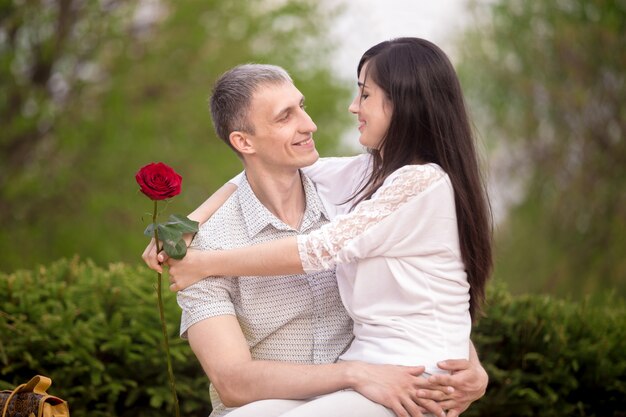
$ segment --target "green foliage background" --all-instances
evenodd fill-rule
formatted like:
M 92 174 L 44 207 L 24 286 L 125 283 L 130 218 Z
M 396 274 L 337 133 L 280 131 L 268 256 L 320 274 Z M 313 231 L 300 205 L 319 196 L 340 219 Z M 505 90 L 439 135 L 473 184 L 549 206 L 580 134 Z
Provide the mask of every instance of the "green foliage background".
M 0 275 L 0 389 L 9 388 L 27 380 L 36 372 L 51 376 L 53 381 L 51 392 L 69 401 L 72 416 L 163 416 L 170 408 L 171 402 L 154 293 L 154 274 L 142 267 L 112 264 L 105 269 L 76 258 L 58 261 L 46 267 Z M 491 379 L 487 394 L 464 414 L 468 416 L 537 416 L 542 417 L 571 416 L 622 417 L 626 415 L 626 335 L 626 304 L 614 300 L 599 304 L 558 301 L 546 296 L 513 296 L 500 285 L 490 287 L 485 317 L 475 326 L 472 337 Z M 208 414 L 208 381 L 187 343 L 176 336 L 180 313 L 173 294 L 167 293 L 165 298 L 174 368 L 182 415 L 199 416 Z
M 148 161 L 165 161 L 184 175 L 183 194 L 172 201 L 169 212 L 187 213 L 241 168 L 238 159 L 214 135 L 206 103 L 214 79 L 226 69 L 243 62 L 267 62 L 286 66 L 307 98 L 308 110 L 320 128 L 315 138 L 322 155 L 341 152 L 338 139 L 347 127 L 350 84 L 334 75 L 329 64 L 334 41 L 327 34 L 341 10 L 312 0 L 268 1 L 164 1 L 165 17 L 149 26 L 132 20 L 139 0 L 101 2 L 0 0 L 0 228 L 0 251 L 5 255 L 0 270 L 9 271 L 80 253 L 100 264 L 119 261 L 136 262 L 144 242 L 142 234 L 129 232 L 143 229 L 148 203 L 137 193 L 132 174 Z M 626 164 L 625 55 L 617 52 L 626 46 L 626 6 L 619 0 L 529 1 L 473 2 L 474 22 L 458 37 L 458 67 L 479 134 L 487 144 L 487 159 L 499 189 L 518 188 L 506 219 L 497 226 L 496 279 L 506 281 L 512 291 L 576 296 L 602 291 L 626 294 Z
M 257 1 L 165 0 L 163 18 L 149 24 L 136 18 L 139 0 L 0 0 L 0 254 L 0 389 L 20 383 L 37 371 L 59 381 L 58 394 L 69 398 L 76 415 L 162 415 L 169 398 L 152 287 L 153 274 L 137 264 L 146 240 L 141 232 L 149 221 L 150 202 L 138 192 L 133 176 L 138 168 L 151 161 L 165 161 L 183 175 L 183 192 L 166 208 L 169 213 L 188 213 L 241 168 L 238 159 L 214 134 L 206 102 L 214 79 L 236 63 L 263 62 L 285 66 L 307 98 L 307 109 L 320 128 L 315 139 L 322 155 L 342 152 L 338 140 L 351 118 L 346 110 L 351 84 L 336 78 L 330 64 L 333 41 L 327 35 L 341 9 L 313 0 Z M 472 1 L 473 22 L 458 38 L 458 71 L 497 187 L 514 192 L 509 212 L 496 229 L 496 268 L 487 317 L 481 320 L 473 336 L 492 381 L 487 396 L 467 411 L 468 415 L 625 416 L 626 230 L 626 50 L 626 3 L 620 0 Z M 186 343 L 176 337 L 179 313 L 172 296 L 166 301 L 183 412 L 195 415 L 207 414 L 207 381 Z M 504 281 L 512 294 L 547 293 L 552 295 L 512 295 L 496 283 Z M 75 255 L 91 259 L 54 262 Z
M 167 18 L 150 30 L 136 28 L 127 21 L 132 15 L 134 2 L 121 2 L 113 12 L 98 9 L 98 2 L 69 1 L 80 11 L 72 30 L 83 24 L 94 25 L 102 20 L 108 23 L 90 44 L 93 48 L 80 65 L 98 63 L 100 75 L 96 82 L 76 81 L 62 104 L 52 98 L 48 84 L 36 84 L 35 72 L 44 60 L 50 76 L 59 73 L 68 60 L 79 61 L 75 48 L 86 39 L 65 39 L 64 48 L 41 52 L 49 45 L 59 41 L 51 31 L 50 38 L 33 34 L 44 18 L 36 12 L 48 8 L 47 25 L 61 24 L 63 1 L 51 2 L 59 8 L 34 0 L 17 7 L 15 2 L 3 0 L 14 9 L 2 18 L 3 29 L 17 30 L 15 45 L 4 44 L 2 88 L 0 107 L 5 118 L 0 135 L 0 154 L 6 162 L 0 170 L 0 251 L 7 255 L 0 269 L 7 271 L 49 261 L 75 253 L 82 253 L 101 264 L 113 261 L 136 262 L 146 241 L 140 232 L 148 221 L 143 214 L 151 209 L 150 202 L 138 193 L 133 174 L 148 162 L 163 161 L 175 168 L 184 178 L 182 195 L 173 200 L 169 212 L 188 213 L 242 168 L 234 153 L 214 135 L 207 104 L 213 80 L 232 66 L 247 62 L 271 63 L 286 67 L 307 99 L 308 111 L 321 128 L 315 136 L 320 152 L 336 151 L 338 139 L 349 116 L 347 110 L 349 86 L 335 78 L 327 65 L 329 50 L 325 24 L 335 12 L 311 0 L 267 1 L 196 1 L 164 2 L 169 11 Z M 54 115 L 19 111 L 28 102 L 55 109 Z M 17 62 L 30 62 L 19 76 L 14 75 Z M 15 147 L 26 140 L 33 145 L 16 155 Z M 33 38 L 26 48 L 20 39 L 30 34 Z M 9 79 L 16 94 L 8 95 Z
M 514 292 L 543 292 L 580 297 L 596 292 L 613 292 L 626 296 L 626 54 L 621 52 L 626 48 L 626 3 L 618 0 L 556 0 L 536 1 L 512 0 L 495 2 L 475 2 L 474 9 L 477 24 L 463 33 L 460 50 L 462 56 L 459 70 L 480 131 L 489 146 L 494 179 L 505 178 L 498 187 L 511 189 L 518 185 L 513 206 L 498 231 L 496 279 L 506 280 Z
M 0 389 L 11 389 L 38 373 L 51 377 L 54 383 L 48 392 L 69 401 L 71 416 L 163 416 L 172 403 L 155 292 L 155 274 L 145 268 L 113 263 L 103 270 L 90 262 L 81 262 L 75 258 L 61 261 L 30 271 L 19 271 L 10 275 L 2 274 L 0 280 Z M 165 294 L 165 313 L 169 323 L 170 348 L 182 415 L 208 415 L 210 410 L 208 398 L 208 380 L 186 341 L 178 337 L 178 320 L 180 311 L 173 294 Z

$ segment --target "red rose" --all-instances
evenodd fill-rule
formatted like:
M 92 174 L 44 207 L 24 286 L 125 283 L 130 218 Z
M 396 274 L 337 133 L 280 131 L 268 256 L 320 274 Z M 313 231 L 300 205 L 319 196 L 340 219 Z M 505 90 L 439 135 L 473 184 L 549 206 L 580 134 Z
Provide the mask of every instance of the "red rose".
M 141 168 L 137 173 L 135 177 L 142 193 L 153 200 L 164 200 L 178 195 L 181 191 L 182 177 L 166 164 L 160 163 L 151 163 Z

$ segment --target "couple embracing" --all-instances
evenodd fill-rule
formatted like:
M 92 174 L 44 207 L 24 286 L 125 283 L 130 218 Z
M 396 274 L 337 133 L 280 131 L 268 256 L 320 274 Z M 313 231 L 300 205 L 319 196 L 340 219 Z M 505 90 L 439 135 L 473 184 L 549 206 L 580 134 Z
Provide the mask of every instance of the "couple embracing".
M 312 136 L 318 128 L 305 111 L 304 98 L 283 68 L 253 64 L 238 66 L 218 78 L 211 97 L 211 111 L 216 132 L 241 158 L 245 171 L 223 187 L 189 216 L 203 223 L 184 260 L 176 261 L 156 252 L 151 243 L 142 256 L 149 266 L 161 272 L 163 263 L 169 267 L 171 289 L 177 292 L 182 311 L 181 330 L 211 381 L 212 416 L 399 416 L 442 415 L 457 416 L 486 391 L 487 377 L 470 340 L 472 322 L 479 314 L 492 264 L 490 214 L 474 142 L 458 78 L 447 56 L 435 45 L 419 38 L 400 38 L 378 44 L 365 53 L 358 64 L 358 93 L 348 109 L 358 117 L 359 141 L 369 152 L 355 157 L 319 159 Z

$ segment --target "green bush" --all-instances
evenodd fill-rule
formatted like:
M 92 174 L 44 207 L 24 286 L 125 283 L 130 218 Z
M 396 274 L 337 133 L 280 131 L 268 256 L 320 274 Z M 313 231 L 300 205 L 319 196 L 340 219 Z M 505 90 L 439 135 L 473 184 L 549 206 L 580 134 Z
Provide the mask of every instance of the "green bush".
M 469 409 L 465 416 L 532 416 L 541 417 L 564 416 L 586 416 L 609 417 L 626 416 L 626 308 L 622 300 L 606 298 L 602 301 L 576 303 L 538 295 L 512 296 L 500 286 L 492 286 L 489 292 L 486 316 L 480 320 L 472 335 L 482 361 L 491 378 L 486 396 Z
M 103 270 L 92 263 L 75 259 L 60 261 L 33 271 L 20 271 L 0 276 L 0 389 L 7 389 L 37 374 L 49 375 L 53 380 L 52 393 L 68 400 L 73 417 L 90 416 L 164 416 L 171 408 L 165 357 L 161 347 L 160 324 L 156 307 L 155 276 L 147 268 L 115 264 Z M 472 337 L 490 377 L 490 384 L 486 396 L 471 407 L 464 416 L 573 416 L 626 417 L 626 308 L 622 300 L 605 300 L 604 304 L 570 302 L 543 296 L 513 296 L 499 285 L 490 288 L 486 315 L 475 328 Z M 165 300 L 173 359 L 182 414 L 200 416 L 209 414 L 208 381 L 187 344 L 177 336 L 180 312 L 172 294 L 166 293 Z
M 131 267 L 116 263 L 103 270 L 92 263 L 75 259 L 60 261 L 33 271 L 20 271 L 10 274 L 0 274 L 0 389 L 7 389 L 26 381 L 36 374 L 51 376 L 53 384 L 49 392 L 68 400 L 72 417 L 91 416 L 125 416 L 142 417 L 167 415 L 171 408 L 172 400 L 168 382 L 166 358 L 162 346 L 162 336 L 156 300 L 156 274 L 144 267 Z M 210 411 L 207 379 L 186 341 L 178 337 L 180 312 L 173 294 L 164 294 L 165 311 L 170 336 L 171 352 L 181 410 L 183 415 L 206 416 Z

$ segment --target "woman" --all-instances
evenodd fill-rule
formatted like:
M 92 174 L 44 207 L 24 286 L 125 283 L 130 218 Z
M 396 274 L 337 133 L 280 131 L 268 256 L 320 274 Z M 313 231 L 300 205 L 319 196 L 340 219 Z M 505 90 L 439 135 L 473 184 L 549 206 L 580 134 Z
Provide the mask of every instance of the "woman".
M 429 373 L 440 372 L 435 363 L 446 358 L 468 356 L 471 321 L 479 313 L 492 263 L 488 204 L 479 171 L 476 152 L 459 82 L 452 66 L 443 52 L 429 41 L 413 38 L 401 38 L 376 45 L 365 53 L 358 66 L 359 92 L 349 109 L 358 116 L 361 143 L 370 149 L 370 157 L 360 158 L 371 165 L 368 178 L 361 187 L 341 187 L 339 193 L 351 200 L 333 221 L 313 233 L 245 248 L 193 254 L 202 258 L 202 276 L 283 275 L 330 268 L 337 264 L 337 279 L 343 302 L 354 321 L 354 341 L 340 359 L 413 366 L 417 357 Z M 369 410 L 367 415 L 394 415 L 388 410 L 351 391 L 343 391 L 315 399 L 289 412 L 284 416 L 348 415 L 357 403 Z M 324 180 L 324 168 L 307 171 L 315 182 Z M 176 284 L 181 288 L 193 283 L 177 277 Z M 173 269 L 177 261 L 169 261 Z

